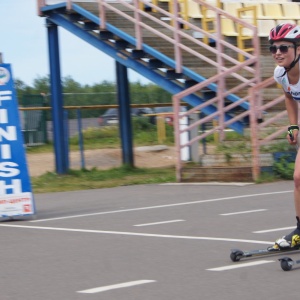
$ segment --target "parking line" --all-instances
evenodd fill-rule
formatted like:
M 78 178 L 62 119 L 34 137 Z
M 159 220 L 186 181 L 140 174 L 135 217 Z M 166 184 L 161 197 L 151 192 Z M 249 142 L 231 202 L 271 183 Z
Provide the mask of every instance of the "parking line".
M 190 236 L 173 235 L 153 234 L 146 233 L 130 232 L 110 231 L 83 229 L 68 228 L 52 227 L 32 226 L 26 225 L 4 224 L 0 224 L 0 227 L 20 228 L 24 229 L 41 230 L 59 231 L 70 232 L 84 233 L 105 234 L 120 235 L 133 236 L 150 237 L 163 238 L 174 239 L 197 240 L 222 241 L 229 242 L 253 243 L 256 244 L 272 245 L 275 243 L 268 241 L 248 240 L 244 239 L 226 238 L 212 237 Z
M 186 221 L 184 220 L 169 220 L 171 221 L 166 221 L 151 223 L 143 224 L 133 225 L 136 227 L 148 226 L 157 225 L 172 223 Z
M 99 287 L 94 288 L 85 290 L 79 291 L 76 293 L 81 293 L 92 294 L 106 291 L 116 289 L 129 287 L 144 284 L 148 283 L 157 282 L 154 280 L 137 280 L 139 281 L 134 281 L 117 284 L 107 286 Z
M 227 216 L 240 214 L 244 214 L 258 212 L 266 211 L 268 209 L 257 209 L 259 210 L 244 211 L 238 212 L 234 212 L 230 213 L 220 214 L 222 216 Z
M 295 226 L 291 227 L 278 228 L 265 230 L 258 231 L 254 231 L 251 233 L 266 233 L 280 231 L 290 230 L 295 228 Z
M 39 222 L 43 222 L 57 220 L 61 220 L 75 218 L 86 217 L 100 215 L 119 213 L 136 211 L 147 210 L 162 208 L 166 208 L 179 206 L 192 205 L 197 204 L 224 201 L 253 197 L 256 197 L 277 194 L 290 193 L 294 191 L 290 190 L 287 191 L 272 192 L 266 193 L 252 194 L 235 196 L 229 197 L 211 199 L 205 200 L 201 200 L 188 202 L 176 203 L 170 204 L 145 207 L 126 209 L 111 211 L 93 213 L 87 214 L 83 214 L 70 216 L 60 217 L 45 219 L 41 219 L 30 221 L 28 221 L 34 223 Z
M 246 267 L 249 267 L 263 264 L 275 262 L 274 260 L 263 260 L 259 261 L 244 263 L 241 264 L 241 263 L 234 265 L 219 267 L 218 268 L 206 269 L 209 271 L 225 271 L 235 269 Z

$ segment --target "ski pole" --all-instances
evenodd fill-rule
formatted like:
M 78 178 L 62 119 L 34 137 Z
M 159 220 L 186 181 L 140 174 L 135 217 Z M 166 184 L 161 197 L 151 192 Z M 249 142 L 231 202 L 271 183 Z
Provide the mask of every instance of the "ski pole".
M 294 138 L 291 132 L 289 132 L 289 133 L 290 138 L 293 142 Z M 297 152 L 298 152 L 299 146 L 297 142 L 295 146 Z

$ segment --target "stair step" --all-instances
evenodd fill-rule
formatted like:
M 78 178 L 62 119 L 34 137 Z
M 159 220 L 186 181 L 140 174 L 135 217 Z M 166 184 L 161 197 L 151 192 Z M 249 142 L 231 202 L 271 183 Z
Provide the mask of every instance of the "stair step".
M 203 76 L 210 78 L 218 73 L 218 69 L 202 59 L 197 59 L 182 49 L 182 65 Z M 169 42 L 161 38 L 148 30 L 144 29 L 143 32 L 143 43 L 147 44 L 171 59 L 175 58 L 174 46 Z M 262 80 L 271 77 L 275 68 L 275 64 L 268 50 L 269 43 L 267 37 L 262 37 L 260 40 L 261 50 L 260 57 Z M 135 31 L 134 24 L 126 19 L 107 9 L 106 12 L 106 21 L 130 35 L 135 37 Z M 196 44 L 192 41 L 182 36 L 181 41 L 186 47 L 197 52 L 214 61 L 216 61 L 216 54 Z M 275 85 L 271 88 L 262 89 L 263 101 L 263 105 L 278 96 L 278 88 Z M 169 36 L 171 33 L 169 29 L 163 28 L 157 23 L 147 18 L 142 16 L 142 22 L 160 31 L 161 33 Z M 85 9 L 98 16 L 99 16 L 98 8 L 99 9 L 98 3 L 88 3 L 78 1 L 76 3 Z M 113 3 L 114 6 L 128 15 L 134 17 L 133 12 L 128 8 L 120 3 Z M 230 89 L 236 87 L 236 78 L 229 76 L 226 79 L 226 89 Z M 283 102 L 271 108 L 272 111 L 280 111 L 286 108 Z M 229 48 L 226 48 L 225 51 L 228 56 L 237 59 L 237 54 Z M 164 15 L 159 12 L 154 12 L 148 11 L 147 13 L 156 18 L 160 19 Z M 236 37 L 224 37 L 229 44 L 236 44 Z M 248 92 L 247 88 L 245 90 L 236 92 L 236 95 L 243 98 Z M 183 32 L 191 36 L 194 36 L 195 31 L 188 28 Z M 197 26 L 201 27 L 201 22 L 198 20 L 190 19 L 191 22 Z M 160 2 L 159 6 L 164 5 L 163 9 L 168 9 L 168 3 Z M 247 72 L 244 70 L 237 72 L 247 77 Z M 170 80 L 177 80 L 177 75 L 175 76 L 170 76 Z M 106 39 L 108 38 L 104 33 L 102 38 Z M 229 68 L 231 63 L 227 61 L 226 63 Z M 155 68 L 155 64 L 151 65 L 150 66 Z M 164 21 L 168 24 L 169 24 L 169 21 Z M 251 78 L 253 76 L 249 74 Z M 122 49 L 122 44 L 120 48 Z
M 230 158 L 224 154 L 202 155 L 199 165 L 187 163 L 183 166 L 181 173 L 181 182 L 210 182 L 214 181 L 221 182 L 253 182 L 252 173 L 252 155 L 248 153 L 243 154 L 231 154 Z M 274 163 L 284 159 L 288 162 L 295 162 L 296 152 L 292 150 L 288 151 L 269 153 L 264 153 L 260 154 L 260 166 L 262 172 L 273 172 L 273 167 Z
M 221 182 L 253 182 L 252 173 L 252 168 L 250 167 L 201 167 L 195 166 L 197 167 L 184 167 L 182 171 L 182 177 L 181 182 L 210 182 L 214 181 Z
M 201 156 L 200 159 L 200 163 L 202 167 L 230 167 L 228 168 L 235 167 L 251 167 L 252 165 L 252 154 L 250 153 L 245 153 L 243 154 L 206 154 Z M 261 166 L 272 166 L 273 164 L 274 159 L 273 158 L 272 153 L 261 153 L 260 156 L 260 162 Z

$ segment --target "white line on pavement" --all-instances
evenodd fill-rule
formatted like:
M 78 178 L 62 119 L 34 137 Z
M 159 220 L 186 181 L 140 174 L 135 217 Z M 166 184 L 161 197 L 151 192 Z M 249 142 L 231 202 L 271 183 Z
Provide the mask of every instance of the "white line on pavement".
M 188 183 L 190 182 L 176 183 L 163 183 L 159 185 L 163 185 L 176 186 L 185 185 L 196 186 L 207 185 L 205 186 L 210 185 L 208 186 L 212 185 L 231 186 L 243 186 L 252 185 L 256 183 L 250 182 L 219 182 L 215 181 L 217 182 L 200 182 L 192 183 L 194 182 Z
M 206 269 L 209 271 L 225 271 L 235 269 L 246 267 L 254 266 L 263 264 L 275 262 L 276 261 L 260 260 L 262 261 L 251 262 L 239 264 L 227 266 L 219 267 L 218 268 Z
M 248 240 L 240 239 L 224 238 L 208 237 L 188 236 L 168 235 L 154 234 L 144 233 L 128 232 L 108 231 L 94 230 L 84 229 L 62 228 L 50 227 L 34 226 L 20 225 L 0 224 L 0 227 L 21 228 L 26 229 L 49 230 L 57 231 L 74 232 L 86 233 L 107 234 L 121 235 L 134 236 L 151 237 L 166 238 L 175 239 L 198 240 L 204 240 L 232 242 L 250 243 L 257 244 L 272 245 L 275 243 L 268 241 Z
M 133 225 L 136 227 L 148 226 L 157 225 L 172 223 L 186 221 L 184 220 L 171 220 L 169 221 L 164 221 L 152 223 L 141 224 Z
M 295 226 L 291 227 L 278 228 L 265 230 L 257 231 L 252 232 L 254 233 L 266 233 L 270 232 L 283 231 L 288 230 L 295 229 Z
M 239 212 L 235 212 L 229 213 L 221 214 L 219 215 L 225 216 L 236 215 L 240 214 L 244 214 L 258 212 L 266 211 L 268 209 L 257 209 L 259 210 L 244 211 Z
M 77 292 L 79 293 L 83 293 L 92 294 L 110 290 L 116 289 L 129 287 L 144 284 L 148 283 L 157 282 L 154 280 L 140 280 L 136 281 L 128 282 L 117 284 L 107 286 L 99 287 L 94 288 L 80 291 Z
M 236 199 L 253 197 L 264 196 L 278 194 L 289 193 L 294 192 L 291 190 L 287 190 L 289 191 L 284 191 L 265 193 L 255 194 L 243 195 L 228 197 L 211 199 L 207 200 L 202 200 L 189 202 L 175 203 L 171 204 L 154 206 L 137 208 L 119 210 L 103 212 L 94 213 L 77 215 L 62 217 L 34 220 L 29 222 L 42 222 L 55 220 L 68 219 L 75 218 L 92 216 L 110 214 L 136 211 L 147 210 L 161 208 L 173 207 L 187 205 L 206 203 L 212 202 L 223 201 L 231 200 Z

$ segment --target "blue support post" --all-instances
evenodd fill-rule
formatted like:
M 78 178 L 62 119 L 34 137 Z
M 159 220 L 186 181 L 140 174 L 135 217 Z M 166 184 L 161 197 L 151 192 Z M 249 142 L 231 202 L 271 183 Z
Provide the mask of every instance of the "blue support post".
M 67 173 L 67 170 L 68 172 L 70 166 L 69 165 L 69 160 L 68 156 L 69 150 L 69 130 L 68 115 L 68 111 L 66 110 L 63 111 L 64 121 L 64 147 L 65 147 L 64 149 L 66 157 L 66 159 L 64 159 L 65 164 L 64 165 Z
M 122 154 L 123 164 L 125 164 L 134 167 L 133 144 L 133 139 L 131 121 L 131 117 L 130 100 L 128 82 L 127 67 L 123 65 L 116 61 L 117 85 L 118 94 L 119 112 L 119 126 L 122 148 Z
M 48 20 L 47 21 L 48 38 L 49 58 L 50 72 L 51 94 L 51 98 L 53 129 L 53 139 L 54 143 L 55 159 L 56 173 L 61 174 L 66 174 L 68 170 L 69 166 L 68 147 L 66 147 L 66 139 L 68 138 L 65 134 L 64 110 L 63 107 L 63 95 L 62 90 L 60 68 L 59 51 L 58 30 L 57 25 Z
M 82 125 L 81 110 L 79 109 L 77 109 L 77 113 L 78 127 L 78 132 L 79 144 L 81 160 L 81 169 L 84 169 L 85 167 L 84 149 L 84 145 L 82 129 Z

